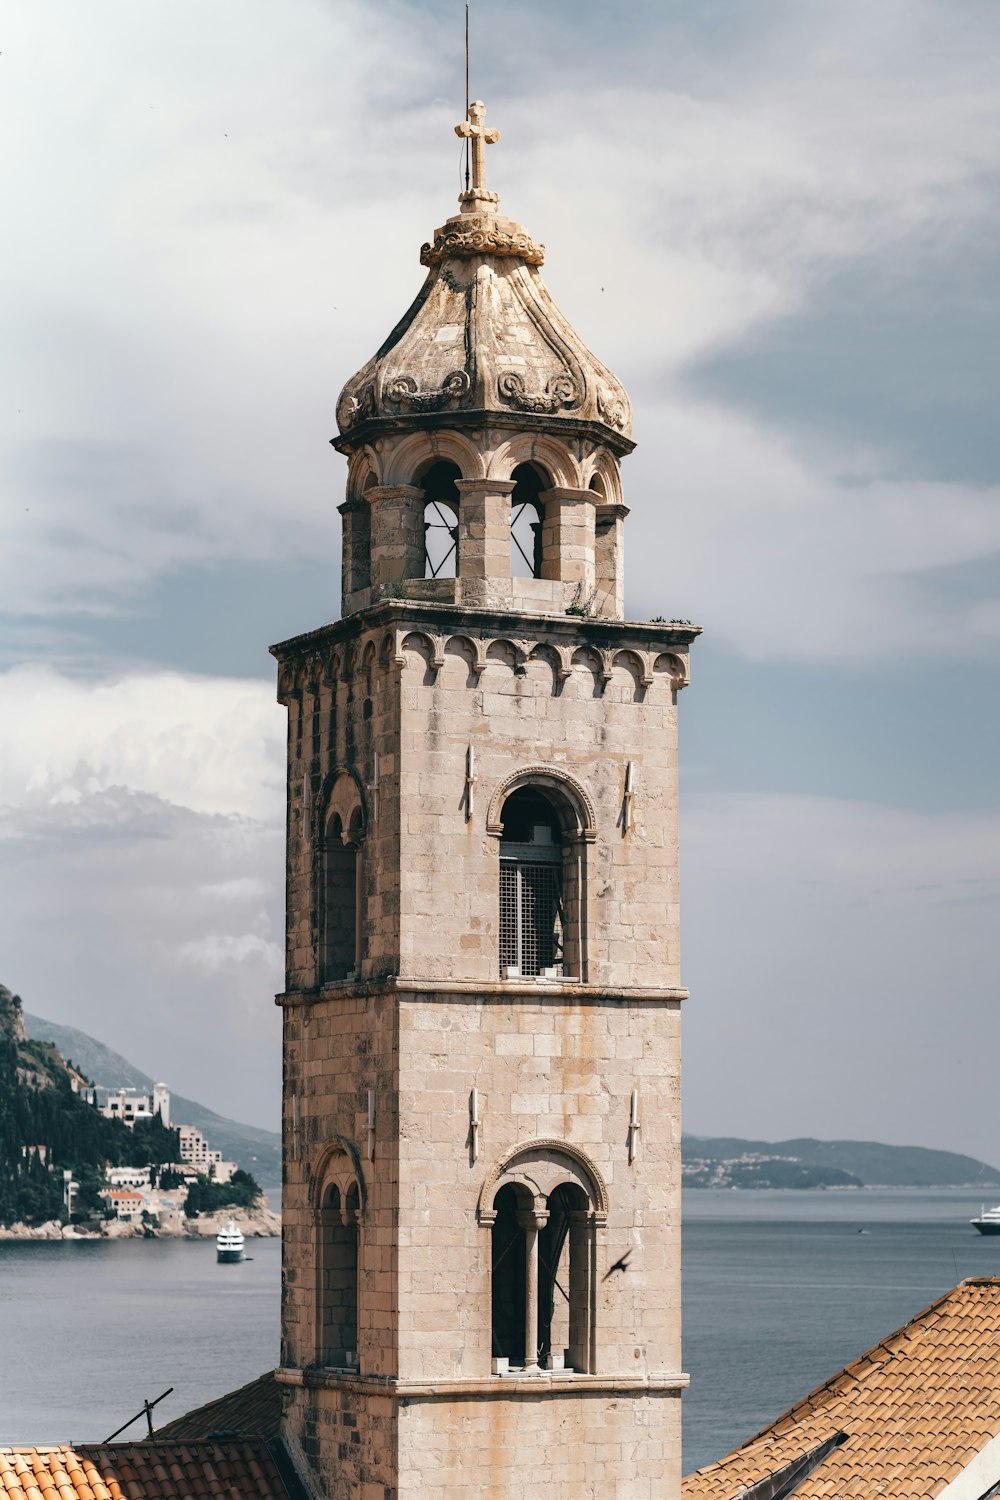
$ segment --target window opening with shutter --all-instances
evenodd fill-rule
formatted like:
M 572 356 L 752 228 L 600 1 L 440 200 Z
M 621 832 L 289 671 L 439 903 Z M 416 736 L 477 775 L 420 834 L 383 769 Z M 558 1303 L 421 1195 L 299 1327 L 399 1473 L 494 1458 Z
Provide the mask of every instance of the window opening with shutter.
M 504 828 L 500 851 L 500 972 L 502 977 L 534 977 L 548 972 L 561 975 L 564 957 L 563 852 L 559 823 L 551 804 L 541 793 L 526 787 L 510 796 L 503 810 Z

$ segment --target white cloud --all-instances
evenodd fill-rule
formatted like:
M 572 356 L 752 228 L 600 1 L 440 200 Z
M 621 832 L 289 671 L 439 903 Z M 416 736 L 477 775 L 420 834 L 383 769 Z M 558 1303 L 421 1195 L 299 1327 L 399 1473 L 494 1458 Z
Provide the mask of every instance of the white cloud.
M 41 618 L 67 610 L 117 611 L 155 574 L 200 560 L 336 557 L 342 463 L 326 449 L 337 390 L 398 317 L 419 285 L 418 244 L 454 205 L 452 108 L 429 94 L 452 82 L 424 8 L 397 3 L 373 18 L 362 4 L 286 4 L 279 15 L 256 1 L 146 6 L 141 17 L 109 0 L 87 9 L 56 3 L 59 26 L 25 8 L 9 24 L 2 159 L 10 223 L 7 328 L 8 447 L 0 456 L 10 499 L 1 522 L 4 607 Z M 635 595 L 645 597 L 667 549 L 696 609 L 757 653 L 829 655 L 836 620 L 860 615 L 856 652 L 905 652 L 914 642 L 917 612 L 905 575 L 941 547 L 964 559 L 996 545 L 992 495 L 869 482 L 848 494 L 841 456 L 793 461 L 782 438 L 678 397 L 673 381 L 686 363 L 803 304 L 837 265 L 892 248 L 905 275 L 908 243 L 950 235 L 995 213 L 993 166 L 1000 143 L 1000 105 L 989 65 L 996 22 L 986 11 L 957 24 L 934 4 L 842 5 L 833 12 L 782 5 L 719 48 L 715 30 L 664 16 L 594 52 L 568 9 L 517 8 L 503 24 L 518 28 L 528 66 L 499 74 L 492 109 L 505 133 L 492 168 L 509 210 L 549 244 L 548 278 L 568 315 L 637 392 L 640 453 L 628 466 Z M 753 580 L 760 628 L 730 625 L 722 593 L 743 605 Z M 981 607 L 968 617 L 974 645 L 996 641 L 996 613 Z M 891 455 L 849 455 L 864 473 L 891 469 Z M 738 546 L 722 547 L 736 513 Z
M 224 1112 L 274 1125 L 280 1079 L 280 1028 L 272 997 L 282 984 L 284 757 L 283 715 L 268 684 L 151 673 L 108 681 L 74 681 L 43 668 L 23 668 L 0 675 L 0 935 L 5 981 L 19 990 L 32 1011 L 92 1032 L 148 1070 L 166 1075 L 174 1088 Z
M 861 666 L 901 658 L 912 652 L 938 659 L 995 648 L 1000 641 L 1000 611 L 974 598 L 949 597 L 947 631 L 933 625 L 934 597 L 924 578 L 938 568 L 973 562 L 1000 552 L 1000 487 L 921 481 L 886 472 L 882 455 L 859 449 L 839 453 L 839 472 L 822 472 L 778 433 L 733 413 L 676 396 L 661 403 L 653 441 L 627 462 L 633 511 L 627 543 L 627 573 L 630 610 L 638 616 L 694 617 L 708 628 L 713 640 L 750 657 L 825 660 Z M 659 455 L 669 453 L 666 471 Z
M 232 934 L 213 931 L 199 939 L 183 943 L 177 951 L 179 961 L 205 969 L 208 973 L 215 973 L 227 965 L 241 965 L 250 959 L 262 961 L 274 971 L 276 982 L 280 974 L 284 954 L 277 944 L 268 941 L 255 933 Z
M 45 667 L 23 666 L 0 674 L 0 802 L 32 808 L 69 807 L 116 786 L 152 795 L 168 803 L 200 813 L 237 815 L 273 822 L 283 817 L 285 717 L 269 684 L 254 680 L 210 679 L 170 672 L 135 674 L 104 680 L 73 679 Z

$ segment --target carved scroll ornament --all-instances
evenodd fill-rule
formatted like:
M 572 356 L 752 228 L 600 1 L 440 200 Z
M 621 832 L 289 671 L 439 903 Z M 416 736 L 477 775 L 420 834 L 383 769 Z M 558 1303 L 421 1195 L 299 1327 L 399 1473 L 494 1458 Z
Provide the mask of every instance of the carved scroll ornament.
M 622 396 L 608 389 L 602 389 L 598 391 L 597 402 L 600 417 L 607 425 L 618 430 L 624 430 L 628 417 L 628 411 L 626 403 Z
M 421 264 L 430 267 L 449 257 L 467 257 L 482 255 L 519 258 L 531 265 L 540 266 L 544 260 L 544 246 L 537 244 L 524 232 L 512 232 L 496 226 L 488 227 L 483 226 L 466 229 L 446 227 L 435 234 L 434 240 L 423 245 L 420 252 Z
M 441 409 L 465 397 L 471 389 L 471 380 L 466 370 L 457 369 L 450 372 L 437 390 L 421 391 L 415 378 L 406 374 L 397 375 L 388 380 L 384 387 L 383 396 L 386 401 L 412 411 L 433 411 Z
M 552 377 L 547 383 L 543 393 L 531 393 L 527 390 L 524 376 L 517 370 L 506 370 L 498 376 L 498 390 L 500 398 L 523 411 L 545 414 L 553 413 L 563 408 L 578 406 L 581 400 L 576 383 L 569 374 L 563 373 Z

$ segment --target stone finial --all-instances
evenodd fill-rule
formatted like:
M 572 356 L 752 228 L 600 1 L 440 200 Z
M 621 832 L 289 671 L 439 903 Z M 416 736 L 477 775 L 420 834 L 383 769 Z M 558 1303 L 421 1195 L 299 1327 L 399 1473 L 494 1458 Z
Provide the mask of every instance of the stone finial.
M 499 142 L 500 132 L 497 128 L 485 126 L 485 104 L 477 99 L 469 105 L 468 119 L 455 126 L 456 135 L 471 141 L 471 188 L 460 196 L 460 202 L 472 209 L 479 203 L 497 203 L 500 196 L 487 190 L 486 181 L 486 145 Z

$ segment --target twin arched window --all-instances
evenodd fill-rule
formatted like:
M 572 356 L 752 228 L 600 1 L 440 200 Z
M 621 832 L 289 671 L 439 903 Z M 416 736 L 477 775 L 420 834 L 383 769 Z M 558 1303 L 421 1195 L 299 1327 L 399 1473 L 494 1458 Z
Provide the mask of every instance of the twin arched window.
M 456 484 L 462 477 L 458 466 L 452 462 L 440 460 L 432 464 L 418 481 L 424 492 L 424 578 L 429 579 L 455 578 L 459 571 L 459 517 L 460 495 Z M 539 495 L 550 485 L 546 477 L 534 464 L 524 463 L 513 469 L 514 486 L 510 503 L 510 574 L 512 578 L 538 578 L 542 576 L 542 546 L 543 506 Z
M 480 1204 L 480 1223 L 491 1231 L 491 1344 L 493 1373 L 541 1368 L 587 1372 L 594 1367 L 595 1253 L 595 1227 L 606 1218 L 606 1192 L 595 1168 L 585 1166 L 573 1149 L 555 1142 L 539 1142 L 519 1152 L 486 1186 Z
M 488 1178 L 480 1196 L 479 1222 L 490 1234 L 491 1303 L 490 1308 L 491 1367 L 495 1374 L 539 1369 L 591 1372 L 595 1366 L 596 1228 L 607 1219 L 607 1192 L 598 1170 L 575 1148 L 556 1141 L 540 1141 L 523 1148 Z M 352 1146 L 332 1146 L 318 1181 L 316 1280 L 316 1362 L 321 1366 L 350 1372 L 358 1369 L 360 1238 L 363 1210 L 360 1171 Z
M 352 1370 L 358 1367 L 358 1315 L 359 1237 L 362 1214 L 362 1201 L 357 1168 L 346 1148 L 338 1147 L 333 1149 L 323 1172 L 318 1192 L 319 1206 L 316 1211 L 317 1239 L 316 1272 L 316 1360 L 319 1365 Z
M 364 822 L 356 785 L 345 771 L 337 776 L 330 796 L 321 853 L 322 875 L 320 983 L 330 983 L 355 977 L 360 969 L 363 946 L 362 896 L 362 851 L 364 839 Z

